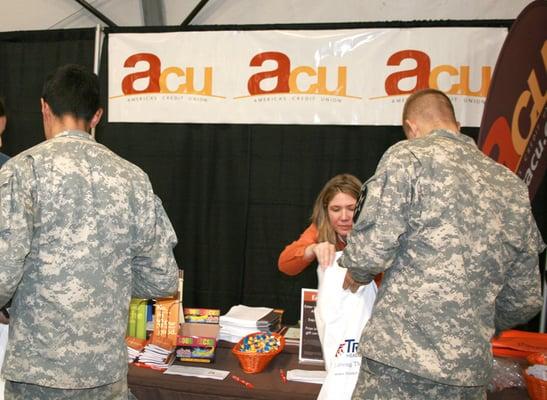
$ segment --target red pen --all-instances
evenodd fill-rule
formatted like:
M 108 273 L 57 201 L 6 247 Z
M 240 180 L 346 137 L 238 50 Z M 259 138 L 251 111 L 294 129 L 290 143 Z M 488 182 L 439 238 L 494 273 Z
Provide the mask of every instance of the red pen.
M 287 383 L 287 380 L 285 372 L 283 369 L 280 369 L 279 371 L 282 382 L 285 384 Z
M 250 389 L 254 388 L 254 386 L 252 383 L 248 382 L 237 376 L 233 375 L 232 374 L 232 379 Z

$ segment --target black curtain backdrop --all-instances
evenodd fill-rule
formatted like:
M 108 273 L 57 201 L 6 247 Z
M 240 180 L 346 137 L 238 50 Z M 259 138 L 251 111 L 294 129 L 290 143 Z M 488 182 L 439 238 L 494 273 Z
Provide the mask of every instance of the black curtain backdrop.
M 68 63 L 78 63 L 93 69 L 94 38 L 95 34 L 94 29 L 76 29 L 74 30 L 56 30 L 0 33 L 0 95 L 5 99 L 8 119 L 6 130 L 2 136 L 3 144 L 1 151 L 9 155 L 14 155 L 40 142 L 44 139 L 40 106 L 40 99 L 43 83 L 48 74 L 61 65 Z
M 156 192 L 162 200 L 179 238 L 175 252 L 178 263 L 185 273 L 184 296 L 185 306 L 220 308 L 223 313 L 236 304 L 282 308 L 286 310 L 285 319 L 289 324 L 298 321 L 301 288 L 316 288 L 316 265 L 311 266 L 297 277 L 284 276 L 277 270 L 277 258 L 284 246 L 297 238 L 308 225 L 314 199 L 326 181 L 338 173 L 349 172 L 364 180 L 372 175 L 381 156 L 387 148 L 403 138 L 402 129 L 396 126 L 252 125 L 208 124 L 145 124 L 107 123 L 105 117 L 97 129 L 96 138 L 118 154 L 141 167 L 149 176 Z M 13 155 L 43 140 L 39 100 L 42 83 L 47 73 L 66 62 L 77 62 L 92 67 L 94 30 L 67 30 L 30 33 L 0 34 L 0 94 L 6 97 L 9 119 L 3 151 Z M 547 228 L 545 219 L 546 185 L 544 181 L 534 201 L 534 211 L 543 235 L 547 238 Z M 103 92 L 103 105 L 107 104 L 107 36 L 103 47 L 100 75 Z M 242 27 L 193 27 L 194 30 L 223 29 L 242 29 Z M 476 139 L 479 128 L 467 128 L 462 131 Z M 336 26 L 314 25 L 323 28 L 370 26 L 370 24 Z M 156 28 L 130 30 L 139 32 L 164 31 Z M 294 28 L 294 26 L 277 26 L 274 28 Z M 384 27 L 388 24 L 374 24 Z

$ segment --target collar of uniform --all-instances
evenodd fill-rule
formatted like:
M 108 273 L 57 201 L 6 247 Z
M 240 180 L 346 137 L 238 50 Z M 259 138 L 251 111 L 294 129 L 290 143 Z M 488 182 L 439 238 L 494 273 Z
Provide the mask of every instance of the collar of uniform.
M 464 134 L 460 133 L 456 133 L 446 130 L 440 129 L 432 132 L 429 136 L 439 136 L 450 139 L 466 143 L 466 144 L 475 146 L 476 147 L 474 140 L 470 137 Z
M 88 133 L 84 131 L 78 130 L 65 130 L 55 135 L 54 138 L 66 137 L 77 138 L 87 140 L 94 140 L 92 136 Z

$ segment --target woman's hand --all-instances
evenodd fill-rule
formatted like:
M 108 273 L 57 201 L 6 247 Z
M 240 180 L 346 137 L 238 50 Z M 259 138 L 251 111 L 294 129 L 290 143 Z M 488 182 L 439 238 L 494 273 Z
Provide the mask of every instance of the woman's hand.
M 335 258 L 336 249 L 334 245 L 329 242 L 320 242 L 322 243 L 312 244 L 306 248 L 304 256 L 309 259 L 317 259 L 319 265 L 323 268 L 329 267 L 333 262 Z

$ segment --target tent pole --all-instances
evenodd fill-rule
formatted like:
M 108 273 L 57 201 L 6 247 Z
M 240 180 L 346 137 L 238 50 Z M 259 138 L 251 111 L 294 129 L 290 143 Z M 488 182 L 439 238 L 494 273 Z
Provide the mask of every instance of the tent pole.
M 185 19 L 181 24 L 181 26 L 185 26 L 189 25 L 194 18 L 208 2 L 210 0 L 201 0 L 198 4 Z
M 116 27 L 117 25 L 111 20 L 88 3 L 87 1 L 83 0 L 74 0 L 87 10 L 90 12 L 108 26 L 111 27 Z
M 97 76 L 99 75 L 100 61 L 100 55 L 101 57 L 100 51 L 102 40 L 102 29 L 100 24 L 97 24 L 96 26 L 94 46 L 94 58 L 93 71 Z M 95 128 L 94 126 L 91 130 L 91 134 L 94 139 L 95 137 Z

